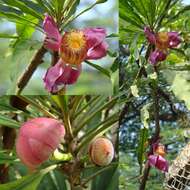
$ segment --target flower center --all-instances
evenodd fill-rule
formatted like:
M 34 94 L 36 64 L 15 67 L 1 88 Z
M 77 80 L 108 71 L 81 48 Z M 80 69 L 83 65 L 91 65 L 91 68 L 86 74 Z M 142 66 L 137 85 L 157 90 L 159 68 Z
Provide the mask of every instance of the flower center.
M 167 32 L 159 32 L 157 35 L 156 40 L 156 44 L 157 48 L 163 50 L 163 49 L 167 49 L 169 44 L 167 43 L 169 43 L 169 39 L 168 34 Z
M 85 36 L 83 32 L 84 31 L 73 31 L 69 32 L 66 32 L 63 37 L 62 40 L 60 51 L 61 57 L 67 64 L 75 64 L 73 65 L 80 64 L 86 58 L 87 52 L 87 44 Z
M 67 39 L 67 43 L 68 47 L 69 47 L 75 51 L 78 51 L 85 46 L 86 41 L 84 36 L 83 32 L 79 31 L 80 32 L 75 31 L 73 33 L 72 31 L 69 35 L 68 33 Z

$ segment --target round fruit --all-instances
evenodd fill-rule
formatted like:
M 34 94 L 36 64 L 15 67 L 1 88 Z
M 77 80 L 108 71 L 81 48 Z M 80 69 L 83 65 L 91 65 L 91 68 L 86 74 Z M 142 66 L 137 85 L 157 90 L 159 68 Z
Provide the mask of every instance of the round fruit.
M 99 166 L 105 166 L 110 164 L 113 159 L 114 155 L 114 148 L 112 142 L 106 138 L 102 137 L 100 137 L 93 140 L 93 141 L 90 145 L 89 150 L 89 154 L 92 162 Z

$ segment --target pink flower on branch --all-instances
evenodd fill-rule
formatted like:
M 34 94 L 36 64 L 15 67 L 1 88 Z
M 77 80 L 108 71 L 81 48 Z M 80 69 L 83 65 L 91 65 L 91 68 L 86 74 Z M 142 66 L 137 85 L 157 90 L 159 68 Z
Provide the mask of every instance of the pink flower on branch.
M 81 30 L 73 30 L 65 33 L 61 36 L 53 18 L 48 15 L 46 15 L 44 20 L 43 27 L 46 34 L 45 43 L 45 47 L 51 50 L 55 51 L 59 51 L 60 59 L 56 65 L 49 68 L 44 78 L 45 88 L 50 92 L 54 92 L 55 94 L 59 90 L 58 86 L 74 84 L 77 80 L 81 72 L 81 63 L 86 60 L 90 59 L 94 60 L 99 59 L 103 57 L 107 54 L 108 45 L 105 40 L 106 36 L 106 30 L 103 28 L 88 28 Z
M 155 45 L 155 49 L 156 48 L 150 55 L 149 60 L 151 64 L 156 65 L 158 62 L 163 61 L 167 58 L 168 53 L 168 49 L 171 48 L 177 47 L 180 44 L 181 40 L 181 39 L 178 32 L 162 32 L 154 33 L 149 27 L 145 27 L 144 30 L 145 35 L 149 43 Z
M 27 166 L 32 170 L 39 166 L 41 164 L 49 158 L 49 157 L 54 151 L 57 148 L 65 134 L 65 130 L 63 125 L 58 121 L 54 119 L 41 117 L 42 118 L 37 118 L 29 120 L 23 124 L 22 125 L 19 131 L 18 137 L 16 143 L 16 151 L 18 156 L 25 165 Z

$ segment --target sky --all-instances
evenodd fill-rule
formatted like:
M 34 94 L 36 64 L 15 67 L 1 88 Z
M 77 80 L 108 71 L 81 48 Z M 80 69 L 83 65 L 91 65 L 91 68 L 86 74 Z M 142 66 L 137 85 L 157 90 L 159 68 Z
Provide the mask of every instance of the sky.
M 190 4 L 190 0 L 183 0 L 183 3 L 188 4 Z

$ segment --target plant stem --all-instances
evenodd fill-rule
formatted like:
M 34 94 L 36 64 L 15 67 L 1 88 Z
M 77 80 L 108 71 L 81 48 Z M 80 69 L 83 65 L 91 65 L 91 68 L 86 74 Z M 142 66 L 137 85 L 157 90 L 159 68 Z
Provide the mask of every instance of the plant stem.
M 144 190 L 146 185 L 147 179 L 148 181 L 148 176 L 150 171 L 150 167 L 148 163 L 149 162 L 146 162 L 143 174 L 143 177 L 140 185 L 139 190 Z
M 59 55 L 57 51 L 54 51 L 52 55 L 52 59 L 51 66 L 53 66 L 57 63 L 59 59 Z
M 68 135 L 68 141 L 71 141 L 73 138 L 73 133 L 71 124 L 70 117 L 68 111 L 63 111 L 64 122 L 66 130 L 66 134 Z
M 30 79 L 39 65 L 43 62 L 43 57 L 47 51 L 44 47 L 43 45 L 36 53 L 31 62 L 25 70 L 23 74 L 19 77 L 17 84 L 16 94 L 18 95 L 21 94 L 21 93 L 25 87 L 28 83 Z
M 152 88 L 153 88 L 154 107 L 154 112 L 155 128 L 155 132 L 152 138 L 151 137 L 150 150 L 148 154 L 153 154 L 152 145 L 153 144 L 157 142 L 159 140 L 160 136 L 160 131 L 159 114 L 159 99 L 158 88 L 157 81 L 156 81 Z M 143 173 L 142 180 L 140 185 L 139 190 L 144 190 L 146 186 L 146 181 L 147 183 L 149 173 L 150 171 L 150 167 L 148 161 L 147 161 L 145 165 L 144 171 Z M 154 68 L 157 74 L 158 74 L 158 71 L 157 73 L 156 68 Z

